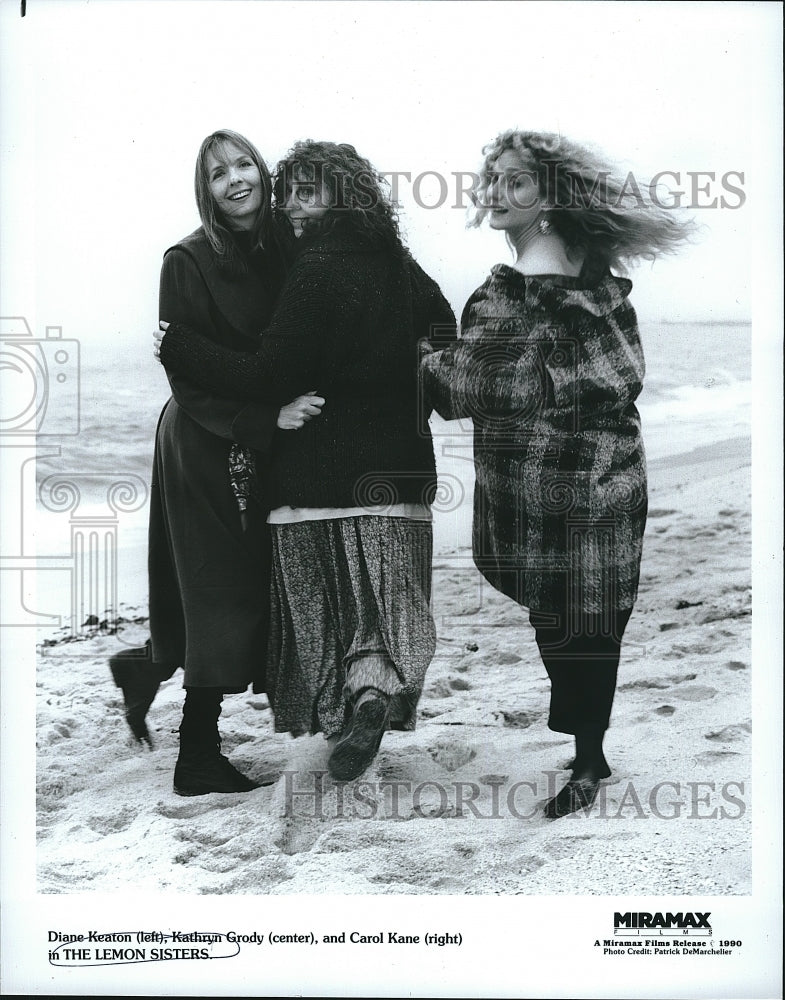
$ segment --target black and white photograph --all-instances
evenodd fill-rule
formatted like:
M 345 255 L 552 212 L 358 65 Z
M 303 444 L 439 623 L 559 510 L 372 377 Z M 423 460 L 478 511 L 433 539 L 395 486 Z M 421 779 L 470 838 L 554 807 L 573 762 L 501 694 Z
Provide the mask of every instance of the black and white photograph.
M 0 373 L 2 734 L 1 987 L 7 995 L 781 998 L 782 786 L 782 8 L 776 3 L 643 3 L 489 0 L 0 0 Z

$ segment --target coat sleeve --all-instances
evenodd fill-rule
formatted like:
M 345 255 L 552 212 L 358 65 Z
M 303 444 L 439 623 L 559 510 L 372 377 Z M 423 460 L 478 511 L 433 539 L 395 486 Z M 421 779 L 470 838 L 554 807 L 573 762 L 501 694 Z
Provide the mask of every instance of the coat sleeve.
M 321 389 L 316 383 L 325 346 L 332 342 L 335 328 L 342 322 L 340 272 L 329 267 L 329 258 L 321 251 L 306 251 L 295 264 L 287 279 L 272 321 L 262 336 L 256 354 L 245 354 L 218 345 L 183 323 L 173 323 L 164 336 L 161 347 L 161 359 L 167 369 L 195 382 L 210 391 L 250 400 L 270 399 L 284 403 L 305 392 Z
M 451 307 L 438 285 L 414 260 L 411 269 L 413 293 L 416 305 L 415 312 L 415 322 L 417 327 L 415 334 L 424 351 L 435 351 L 446 347 L 455 342 L 457 337 L 457 325 L 455 316 Z
M 457 336 L 457 325 L 454 313 L 438 285 L 414 261 L 411 268 L 414 308 L 415 335 L 417 339 L 420 360 L 455 343 Z M 427 434 L 427 422 L 435 405 L 429 387 L 428 373 L 421 363 L 418 380 L 419 398 L 419 408 L 422 432 Z
M 260 450 L 269 449 L 276 427 L 279 407 L 266 400 L 250 401 L 210 391 L 178 373 L 166 371 L 173 397 L 186 413 L 206 430 L 219 437 Z M 208 290 L 195 262 L 187 252 L 175 248 L 166 254 L 161 272 L 159 302 L 159 317 L 169 322 L 185 323 L 204 336 L 215 338 L 210 317 L 211 302 Z
M 421 374 L 426 402 L 446 420 L 466 417 L 485 420 L 519 418 L 522 412 L 543 404 L 543 371 L 536 349 L 521 348 L 521 339 L 510 335 L 510 317 L 497 317 L 489 313 L 487 299 L 482 288 L 477 290 L 467 302 L 462 315 L 460 339 L 439 351 L 424 354 L 421 363 Z
M 543 414 L 570 416 L 574 426 L 590 426 L 594 417 L 625 409 L 641 391 L 644 369 L 634 310 L 627 302 L 609 314 L 597 315 L 583 309 L 564 310 L 556 316 L 545 313 L 518 314 L 508 303 L 503 307 L 486 295 L 482 287 L 468 300 L 461 322 L 461 340 L 446 349 L 423 357 L 421 365 L 427 400 L 446 419 L 469 417 L 491 423 L 520 425 L 530 423 Z

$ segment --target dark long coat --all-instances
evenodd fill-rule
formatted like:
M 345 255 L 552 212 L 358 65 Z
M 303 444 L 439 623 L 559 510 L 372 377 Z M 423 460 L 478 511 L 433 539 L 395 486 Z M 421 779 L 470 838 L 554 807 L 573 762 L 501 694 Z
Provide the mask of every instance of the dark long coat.
M 574 277 L 525 275 L 501 263 L 467 302 L 461 322 L 461 339 L 452 347 L 424 358 L 422 371 L 427 397 L 443 418 L 472 417 L 476 482 L 474 501 L 473 550 L 475 564 L 494 587 L 532 610 L 557 613 L 567 608 L 588 614 L 631 608 L 636 598 L 647 509 L 646 467 L 638 413 L 634 403 L 642 388 L 644 362 L 635 313 L 628 299 L 632 283 L 607 273 Z
M 253 506 L 243 527 L 229 478 L 229 452 L 234 442 L 258 450 L 257 463 L 264 464 L 276 425 L 278 406 L 215 395 L 176 375 L 169 376 L 173 396 L 164 407 L 157 427 L 152 484 L 149 535 L 150 623 L 154 662 L 185 668 L 185 686 L 217 687 L 228 693 L 245 690 L 252 681 L 256 690 L 263 690 L 270 580 L 270 543 L 265 508 Z M 163 320 L 182 322 L 221 345 L 248 352 L 256 350 L 259 333 L 268 322 L 283 275 L 275 257 L 258 250 L 246 255 L 248 274 L 232 277 L 221 270 L 201 228 L 166 252 L 161 272 L 159 314 Z

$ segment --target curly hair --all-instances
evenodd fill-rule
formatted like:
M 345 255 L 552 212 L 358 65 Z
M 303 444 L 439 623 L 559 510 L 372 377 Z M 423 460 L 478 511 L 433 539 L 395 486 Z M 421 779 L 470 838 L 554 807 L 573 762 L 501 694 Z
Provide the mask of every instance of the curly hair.
M 223 129 L 208 135 L 202 142 L 197 157 L 195 171 L 195 195 L 200 218 L 208 241 L 216 254 L 219 267 L 229 273 L 242 274 L 247 273 L 247 266 L 243 257 L 239 252 L 231 229 L 222 213 L 218 210 L 210 188 L 207 165 L 207 158 L 210 153 L 220 158 L 225 156 L 225 146 L 232 143 L 251 159 L 261 175 L 261 205 L 250 232 L 252 247 L 279 249 L 272 207 L 272 179 L 268 168 L 257 149 L 247 138 L 233 131 Z
M 400 257 L 407 254 L 401 238 L 395 206 L 385 192 L 386 180 L 374 168 L 368 160 L 359 155 L 351 144 L 309 140 L 297 141 L 287 155 L 276 165 L 274 181 L 275 212 L 281 215 L 294 180 L 310 182 L 322 186 L 330 206 L 322 220 L 309 220 L 304 228 L 307 236 L 323 235 L 330 232 L 341 233 L 351 236 L 354 241 L 371 248 L 382 248 Z
M 481 203 L 480 195 L 494 178 L 496 161 L 507 150 L 518 152 L 522 167 L 536 182 L 553 228 L 562 239 L 570 256 L 587 255 L 606 266 L 621 271 L 636 259 L 655 260 L 660 254 L 676 252 L 695 230 L 694 221 L 680 219 L 653 199 L 647 202 L 639 184 L 631 173 L 625 176 L 597 152 L 555 133 L 506 130 L 483 148 L 484 161 L 473 191 L 474 210 L 467 225 L 479 226 L 490 210 Z M 644 184 L 643 190 L 651 192 L 650 186 Z

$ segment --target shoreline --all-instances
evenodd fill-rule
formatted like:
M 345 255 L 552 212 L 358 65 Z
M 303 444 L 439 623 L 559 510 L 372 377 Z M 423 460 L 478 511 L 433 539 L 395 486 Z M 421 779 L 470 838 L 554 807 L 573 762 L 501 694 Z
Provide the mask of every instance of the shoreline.
M 650 505 L 675 488 L 683 489 L 690 484 L 684 472 L 695 466 L 700 478 L 721 476 L 751 464 L 751 437 L 747 435 L 722 439 L 711 443 L 698 445 L 692 449 L 648 460 Z M 134 529 L 121 529 L 117 557 L 119 570 L 118 589 L 117 622 L 122 625 L 147 613 L 147 519 L 144 511 L 133 516 L 136 522 Z M 447 513 L 434 513 L 434 560 L 470 547 L 472 510 L 473 468 L 470 452 L 462 459 L 440 457 L 437 449 L 437 465 L 440 477 L 454 477 L 460 479 L 462 491 L 460 502 Z M 51 640 L 58 635 L 83 634 L 86 628 L 88 636 L 106 634 L 106 630 L 94 629 L 80 621 L 73 630 L 68 615 L 62 614 L 58 625 L 42 625 L 37 630 L 37 643 L 51 645 Z M 38 586 L 39 607 L 55 607 L 62 590 L 53 580 L 49 586 Z M 463 435 L 446 436 L 443 432 L 436 440 L 448 448 L 458 439 L 465 443 Z M 70 637 L 59 641 L 74 641 Z
M 171 786 L 182 700 L 182 674 L 163 683 L 148 718 L 156 749 L 145 752 L 131 741 L 123 715 L 122 695 L 111 681 L 106 661 L 121 642 L 134 646 L 146 638 L 146 608 L 139 605 L 119 636 L 96 633 L 83 642 L 63 641 L 39 650 L 37 673 L 38 807 L 38 889 L 44 893 L 138 890 L 208 894 L 487 895 L 743 895 L 751 892 L 751 699 L 750 440 L 733 438 L 650 463 L 651 498 L 638 601 L 625 638 L 617 694 L 605 748 L 613 770 L 595 810 L 551 822 L 540 813 L 544 798 L 563 782 L 572 739 L 547 728 L 549 684 L 523 610 L 486 585 L 471 563 L 467 516 L 471 516 L 470 489 L 440 527 L 434 562 L 434 610 L 438 640 L 413 732 L 388 734 L 375 761 L 363 777 L 340 788 L 324 776 L 328 747 L 321 735 L 294 738 L 273 732 L 272 714 L 265 695 L 228 695 L 221 716 L 222 749 L 245 774 L 271 783 L 247 795 L 178 799 Z M 321 813 L 312 810 L 315 780 L 325 781 Z

